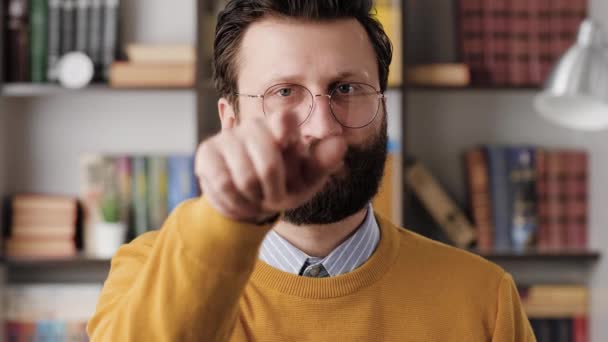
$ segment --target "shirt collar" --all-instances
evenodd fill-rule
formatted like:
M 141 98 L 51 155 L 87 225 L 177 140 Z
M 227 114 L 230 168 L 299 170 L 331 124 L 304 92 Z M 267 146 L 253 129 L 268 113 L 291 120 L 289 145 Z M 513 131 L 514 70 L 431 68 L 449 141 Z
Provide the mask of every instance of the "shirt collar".
M 374 251 L 380 239 L 380 231 L 376 220 L 373 214 L 373 208 L 369 203 L 365 219 L 362 223 L 351 236 L 332 251 L 329 255 L 324 258 L 311 257 L 290 243 L 273 230 L 268 233 L 265 238 L 260 249 L 259 258 L 271 266 L 288 273 L 299 274 L 303 271 L 303 267 L 307 264 L 313 266 L 321 263 L 330 276 L 335 276 L 353 271 L 367 261 Z

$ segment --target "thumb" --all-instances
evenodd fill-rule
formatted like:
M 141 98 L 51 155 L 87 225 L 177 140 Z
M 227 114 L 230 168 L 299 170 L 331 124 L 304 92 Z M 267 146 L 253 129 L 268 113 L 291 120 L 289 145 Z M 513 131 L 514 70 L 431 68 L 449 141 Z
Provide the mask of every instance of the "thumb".
M 343 164 L 347 146 L 343 138 L 339 137 L 330 137 L 319 142 L 313 146 L 309 156 L 304 166 L 304 176 L 307 183 L 313 182 L 316 180 L 332 173 L 339 169 Z

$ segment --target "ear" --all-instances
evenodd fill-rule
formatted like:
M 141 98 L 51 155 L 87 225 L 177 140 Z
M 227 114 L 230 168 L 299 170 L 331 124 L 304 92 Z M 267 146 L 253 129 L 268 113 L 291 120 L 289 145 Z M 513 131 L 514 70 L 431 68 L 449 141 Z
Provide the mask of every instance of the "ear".
M 237 118 L 236 113 L 233 106 L 230 104 L 226 98 L 220 98 L 218 101 L 218 110 L 221 123 L 222 129 L 226 129 L 235 127 L 237 123 Z

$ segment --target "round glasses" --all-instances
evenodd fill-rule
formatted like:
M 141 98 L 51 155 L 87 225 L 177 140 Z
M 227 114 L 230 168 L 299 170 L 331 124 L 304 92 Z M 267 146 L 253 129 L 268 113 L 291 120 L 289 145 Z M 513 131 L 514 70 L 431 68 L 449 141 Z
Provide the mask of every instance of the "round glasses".
M 263 95 L 255 95 L 236 93 L 235 96 L 245 96 L 251 98 L 261 98 L 263 102 L 263 113 L 268 117 L 279 114 L 291 113 L 297 117 L 300 125 L 307 121 L 314 108 L 316 97 L 328 97 L 332 114 L 336 121 L 346 128 L 362 128 L 372 123 L 379 111 L 384 95 L 372 86 L 364 83 L 355 83 L 351 82 L 337 84 L 329 94 L 319 94 L 313 95 L 311 91 L 305 87 L 297 84 L 286 83 L 274 85 L 268 88 Z

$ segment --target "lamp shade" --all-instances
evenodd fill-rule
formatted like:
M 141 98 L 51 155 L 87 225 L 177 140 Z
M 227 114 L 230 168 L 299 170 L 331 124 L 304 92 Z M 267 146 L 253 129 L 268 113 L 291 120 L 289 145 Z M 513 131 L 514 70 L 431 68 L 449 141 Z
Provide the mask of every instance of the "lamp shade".
M 546 83 L 543 90 L 535 99 L 535 106 L 540 115 L 553 122 L 569 128 L 590 131 L 596 131 L 608 128 L 608 52 L 600 26 L 587 19 L 582 24 L 579 30 L 577 41 L 561 58 L 553 70 Z

